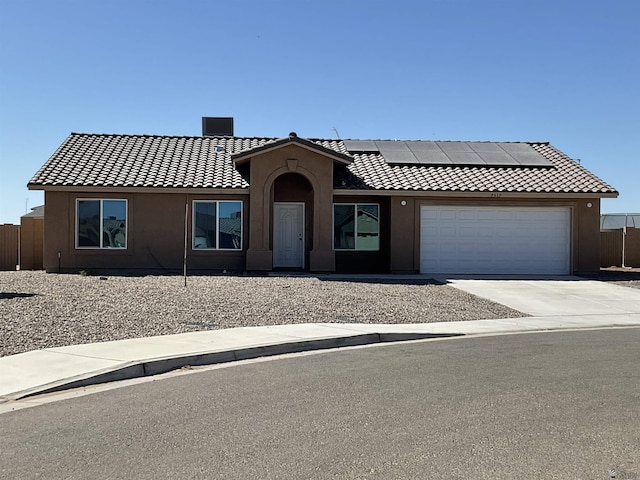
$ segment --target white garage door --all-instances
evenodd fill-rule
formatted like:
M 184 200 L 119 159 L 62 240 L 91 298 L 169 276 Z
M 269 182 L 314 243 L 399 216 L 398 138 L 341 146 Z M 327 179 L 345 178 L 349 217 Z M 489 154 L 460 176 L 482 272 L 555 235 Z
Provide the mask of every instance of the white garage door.
M 570 209 L 561 207 L 471 207 L 421 206 L 420 273 L 499 274 L 568 274 L 570 267 Z

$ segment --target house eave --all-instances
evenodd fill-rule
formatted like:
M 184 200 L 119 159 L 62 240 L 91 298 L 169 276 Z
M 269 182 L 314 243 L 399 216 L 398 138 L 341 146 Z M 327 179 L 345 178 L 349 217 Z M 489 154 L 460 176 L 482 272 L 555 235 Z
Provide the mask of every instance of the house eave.
M 609 193 L 601 192 L 522 192 L 460 191 L 430 191 L 408 190 L 368 190 L 346 189 L 333 189 L 333 195 L 340 196 L 396 196 L 434 198 L 452 197 L 477 198 L 522 198 L 526 199 L 545 198 L 562 198 L 566 199 L 581 198 L 618 198 L 618 192 L 611 192 Z
M 439 198 L 446 197 L 484 198 L 614 198 L 618 197 L 618 192 L 510 192 L 488 191 L 433 191 L 415 190 L 333 189 L 333 195 L 346 196 L 382 196 L 431 197 Z M 173 194 L 177 193 L 198 194 L 228 195 L 233 194 L 250 195 L 250 187 L 238 188 L 183 187 L 160 187 L 86 186 L 79 185 L 69 186 L 28 184 L 28 190 L 79 192 L 112 193 L 152 193 Z
M 32 190 L 76 192 L 113 193 L 152 193 L 173 194 L 177 193 L 196 194 L 233 195 L 235 194 L 242 195 L 249 195 L 249 188 L 221 188 L 199 187 L 137 187 L 83 186 L 54 186 L 34 185 L 30 184 L 27 189 Z

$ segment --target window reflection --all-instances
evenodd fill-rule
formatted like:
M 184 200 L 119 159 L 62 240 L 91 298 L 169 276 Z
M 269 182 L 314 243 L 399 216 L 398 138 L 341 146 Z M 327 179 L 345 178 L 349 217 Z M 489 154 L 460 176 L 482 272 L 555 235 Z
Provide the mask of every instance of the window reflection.
M 379 250 L 379 205 L 373 204 L 334 204 L 334 249 L 339 250 Z
M 193 249 L 227 249 L 238 250 L 242 248 L 242 202 L 238 201 L 194 201 L 193 230 Z

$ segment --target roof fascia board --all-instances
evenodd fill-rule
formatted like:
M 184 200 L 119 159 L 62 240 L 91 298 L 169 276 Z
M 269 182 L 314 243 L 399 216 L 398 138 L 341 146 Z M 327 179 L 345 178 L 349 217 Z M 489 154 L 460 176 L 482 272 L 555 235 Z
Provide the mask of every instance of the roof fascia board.
M 552 192 L 495 192 L 429 191 L 384 190 L 333 189 L 333 195 L 352 196 L 395 196 L 418 197 L 450 197 L 505 198 L 617 198 L 619 193 L 575 192 L 564 193 Z M 249 195 L 249 188 L 226 188 L 162 187 L 100 187 L 78 186 L 56 186 L 28 185 L 28 190 L 107 193 L 154 193 L 173 194 L 177 193 L 225 195 L 234 194 Z
M 218 188 L 196 187 L 101 187 L 79 186 L 54 186 L 28 185 L 29 190 L 57 191 L 76 192 L 114 193 L 156 193 L 173 194 L 177 193 L 200 194 L 216 194 L 227 195 L 232 194 L 249 195 L 249 188 Z
M 434 197 L 438 198 L 447 197 L 490 198 L 498 199 L 501 198 L 617 198 L 619 193 L 572 192 L 566 193 L 550 192 L 485 192 L 453 191 L 418 191 L 396 190 L 365 190 L 333 189 L 333 195 L 348 196 L 395 196 L 418 197 Z

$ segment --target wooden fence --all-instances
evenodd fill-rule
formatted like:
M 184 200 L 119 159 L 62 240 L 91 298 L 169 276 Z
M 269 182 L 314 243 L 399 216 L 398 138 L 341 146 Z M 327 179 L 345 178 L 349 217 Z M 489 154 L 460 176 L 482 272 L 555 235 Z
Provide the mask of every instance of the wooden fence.
M 601 244 L 600 249 L 601 267 L 622 266 L 623 258 L 623 229 L 616 230 L 601 231 Z M 626 236 L 624 236 L 624 249 L 625 253 L 624 266 L 629 267 L 640 267 L 640 228 L 627 228 Z
M 19 264 L 20 270 L 39 270 L 43 269 L 44 225 L 44 221 L 43 217 L 33 217 L 25 216 L 21 218 L 21 225 L 6 224 L 0 225 L 0 271 L 14 271 Z
M 20 270 L 39 270 L 43 269 L 44 230 L 44 217 L 35 217 L 25 216 L 21 218 L 20 235 L 20 259 L 19 257 Z
M 0 270 L 15 270 L 19 262 L 19 241 L 20 225 L 4 224 L 0 226 Z

